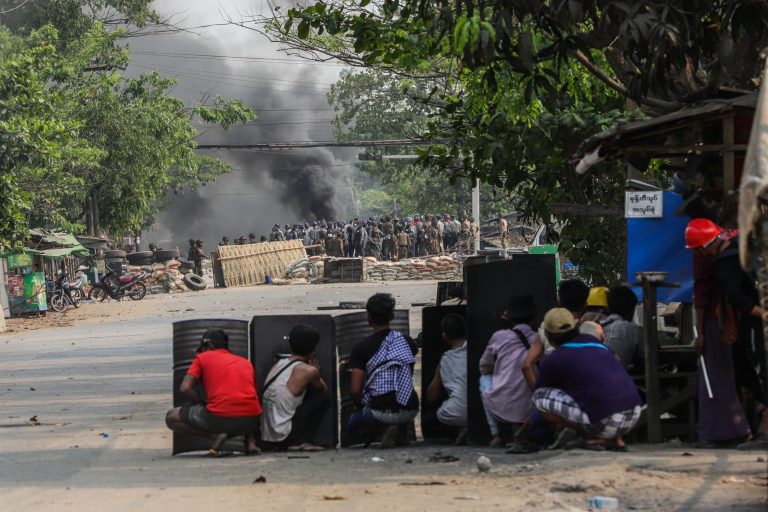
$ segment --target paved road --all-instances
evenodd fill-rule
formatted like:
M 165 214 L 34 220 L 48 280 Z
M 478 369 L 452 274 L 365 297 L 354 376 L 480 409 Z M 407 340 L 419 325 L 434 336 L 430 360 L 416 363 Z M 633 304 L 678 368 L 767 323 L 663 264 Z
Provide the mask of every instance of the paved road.
M 355 510 L 387 507 L 407 510 L 460 509 L 498 507 L 502 509 L 581 510 L 590 494 L 610 494 L 639 509 L 696 510 L 732 505 L 737 510 L 765 510 L 764 464 L 757 463 L 754 454 L 718 453 L 689 450 L 695 457 L 680 457 L 681 449 L 652 447 L 624 455 L 556 452 L 511 458 L 498 451 L 489 453 L 495 465 L 490 475 L 479 475 L 474 468 L 477 448 L 443 449 L 461 460 L 442 465 L 429 461 L 436 448 L 428 447 L 382 452 L 367 450 L 333 450 L 304 459 L 294 459 L 285 454 L 215 459 L 194 455 L 171 457 L 171 436 L 163 424 L 164 413 L 171 405 L 171 321 L 182 319 L 213 317 L 248 319 L 255 314 L 316 312 L 316 307 L 346 300 L 364 300 L 375 291 L 392 291 L 401 305 L 432 300 L 435 294 L 435 283 L 390 283 L 373 285 L 272 286 L 153 297 L 139 303 L 117 303 L 97 310 L 105 316 L 77 326 L 0 335 L 0 510 L 235 510 L 272 509 Z M 412 312 L 412 334 L 420 321 L 417 307 Z M 564 491 L 554 487 L 562 481 L 577 486 Z M 258 476 L 266 476 L 267 484 L 253 484 Z M 373 456 L 383 457 L 384 462 L 371 462 Z

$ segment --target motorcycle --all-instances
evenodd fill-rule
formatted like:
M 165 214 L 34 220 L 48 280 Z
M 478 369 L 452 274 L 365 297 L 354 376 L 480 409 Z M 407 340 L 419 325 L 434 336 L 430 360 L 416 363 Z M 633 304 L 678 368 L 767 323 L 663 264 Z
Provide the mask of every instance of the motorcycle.
M 79 309 L 80 301 L 80 297 L 79 293 L 72 294 L 70 282 L 68 281 L 66 272 L 60 271 L 57 279 L 55 283 L 53 292 L 51 295 L 49 302 L 53 310 L 59 312 L 63 312 L 71 305 Z
M 69 282 L 69 286 L 73 295 L 74 296 L 78 297 L 80 301 L 84 300 L 89 297 L 86 291 L 87 279 L 82 272 L 78 272 L 75 279 Z
M 143 281 L 147 277 L 147 272 L 133 273 L 129 273 L 119 276 L 110 269 L 102 278 L 99 283 L 94 284 L 91 294 L 91 299 L 97 302 L 102 302 L 108 297 L 120 301 L 123 297 L 127 296 L 132 300 L 142 300 L 148 291 Z

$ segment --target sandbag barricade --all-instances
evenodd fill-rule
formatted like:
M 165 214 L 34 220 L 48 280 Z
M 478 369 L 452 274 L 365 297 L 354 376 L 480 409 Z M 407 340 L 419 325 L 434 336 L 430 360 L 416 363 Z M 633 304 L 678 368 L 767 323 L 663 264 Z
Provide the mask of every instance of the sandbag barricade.
M 365 275 L 368 281 L 424 280 L 457 281 L 462 280 L 462 266 L 460 262 L 450 256 L 435 256 L 431 257 L 406 259 L 394 262 L 386 261 L 378 261 L 374 258 L 369 257 L 363 258 Z
M 150 265 L 137 266 L 129 265 L 125 268 L 126 272 L 133 273 L 146 272 L 147 276 L 144 281 L 150 294 L 188 292 L 190 288 L 184 279 L 185 272 L 189 272 L 182 269 L 182 264 L 179 260 L 174 259 L 161 263 L 154 263 Z

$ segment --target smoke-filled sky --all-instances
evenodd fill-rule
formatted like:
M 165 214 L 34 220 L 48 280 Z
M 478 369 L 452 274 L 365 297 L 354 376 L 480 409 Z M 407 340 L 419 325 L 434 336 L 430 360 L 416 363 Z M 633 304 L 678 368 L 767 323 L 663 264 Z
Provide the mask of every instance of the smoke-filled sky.
M 343 66 L 307 62 L 278 51 L 278 47 L 256 32 L 234 26 L 215 26 L 196 30 L 197 34 L 182 33 L 129 39 L 133 57 L 127 74 L 136 74 L 156 69 L 166 76 L 176 76 L 179 83 L 172 93 L 193 105 L 207 95 L 241 99 L 256 110 L 258 119 L 244 126 L 225 131 L 214 127 L 201 127 L 200 143 L 250 143 L 333 140 L 329 120 L 334 116 L 325 100 L 330 84 L 337 80 Z M 178 245 L 185 253 L 188 238 L 201 238 L 209 249 L 225 235 L 230 238 L 251 233 L 267 235 L 274 224 L 298 223 L 316 218 L 346 218 L 351 193 L 347 176 L 356 160 L 356 149 L 314 148 L 265 152 L 222 150 L 204 152 L 228 161 L 235 169 L 207 186 L 172 197 L 172 205 L 159 215 L 155 227 L 144 236 L 144 242 L 158 242 L 164 249 Z M 230 0 L 218 2 L 177 0 L 159 0 L 152 5 L 162 15 L 178 14 L 177 18 L 185 28 L 224 22 L 225 15 L 235 18 L 246 12 L 267 13 L 264 0 Z

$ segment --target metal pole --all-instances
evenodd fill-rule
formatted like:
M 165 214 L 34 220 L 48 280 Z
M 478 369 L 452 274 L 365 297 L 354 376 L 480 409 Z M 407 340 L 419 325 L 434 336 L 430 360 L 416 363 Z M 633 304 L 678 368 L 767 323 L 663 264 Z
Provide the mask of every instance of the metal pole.
M 650 282 L 644 275 L 642 279 L 643 289 L 643 311 L 644 315 L 643 326 L 645 337 L 645 368 L 647 415 L 647 430 L 649 443 L 661 443 L 660 395 L 659 387 L 657 313 L 656 288 L 655 283 Z
M 479 229 L 480 221 L 480 180 L 477 178 L 475 187 L 473 188 L 472 197 L 472 216 Z M 477 253 L 480 249 L 480 231 L 478 228 L 474 241 L 474 249 Z

